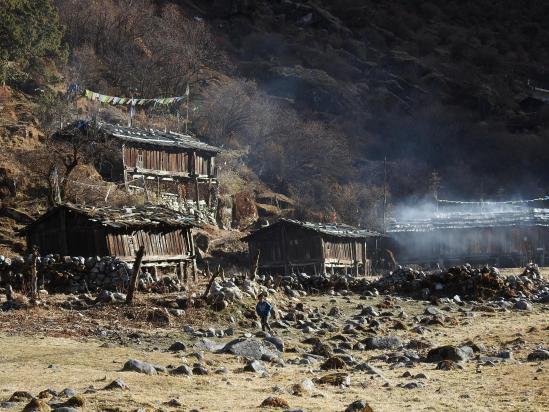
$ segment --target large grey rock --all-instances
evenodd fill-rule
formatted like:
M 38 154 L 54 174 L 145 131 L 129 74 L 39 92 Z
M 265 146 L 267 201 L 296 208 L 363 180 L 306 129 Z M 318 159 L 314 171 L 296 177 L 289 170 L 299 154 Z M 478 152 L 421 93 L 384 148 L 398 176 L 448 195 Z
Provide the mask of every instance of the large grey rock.
M 469 351 L 466 346 L 462 348 L 450 345 L 434 348 L 429 351 L 427 357 L 427 362 L 439 362 L 444 360 L 448 360 L 456 362 L 460 362 L 468 360 L 472 354 L 472 350 Z
M 285 345 L 283 339 L 277 336 L 269 335 L 265 337 L 265 341 L 272 343 L 276 348 L 278 351 L 283 352 L 285 351 Z
M 365 400 L 357 400 L 348 406 L 345 410 L 345 412 L 373 412 L 373 410 Z
M 206 338 L 202 338 L 193 344 L 194 348 L 210 352 L 217 352 L 224 351 L 224 349 L 227 346 L 221 343 L 218 343 Z
M 152 375 L 156 375 L 157 371 L 155 367 L 151 364 L 141 361 L 133 359 L 129 359 L 124 365 L 122 371 L 132 371 L 145 374 Z
M 252 360 L 248 362 L 244 368 L 245 371 L 249 372 L 262 373 L 266 373 L 267 369 L 265 365 L 262 361 L 258 360 Z
M 125 382 L 120 378 L 117 378 L 105 387 L 104 390 L 118 390 L 116 389 L 125 390 L 129 390 L 129 388 Z
M 170 374 L 175 375 L 183 375 L 192 376 L 193 374 L 192 368 L 187 365 L 184 364 L 174 369 L 170 372 Z
M 170 351 L 176 352 L 180 351 L 184 351 L 188 348 L 186 346 L 183 342 L 177 341 L 176 341 L 167 349 Z
M 516 302 L 514 306 L 515 309 L 520 310 L 532 311 L 533 309 L 533 308 L 532 304 L 524 300 L 519 300 L 521 301 Z
M 402 340 L 397 336 L 378 336 L 374 337 L 369 337 L 365 339 L 362 343 L 365 345 L 366 349 L 394 349 L 402 346 Z
M 439 316 L 444 315 L 443 312 L 439 309 L 433 306 L 429 306 L 425 309 L 424 313 L 427 315 Z
M 250 339 L 243 338 L 239 339 L 236 339 L 226 344 L 222 351 L 238 356 L 242 356 L 248 358 L 260 360 L 265 357 L 280 357 L 280 353 L 272 343 L 264 341 L 263 342 L 255 339 Z
M 372 375 L 375 375 L 380 377 L 384 377 L 383 374 L 380 369 L 377 368 L 373 366 L 366 362 L 358 364 L 353 368 L 358 371 L 362 371 Z

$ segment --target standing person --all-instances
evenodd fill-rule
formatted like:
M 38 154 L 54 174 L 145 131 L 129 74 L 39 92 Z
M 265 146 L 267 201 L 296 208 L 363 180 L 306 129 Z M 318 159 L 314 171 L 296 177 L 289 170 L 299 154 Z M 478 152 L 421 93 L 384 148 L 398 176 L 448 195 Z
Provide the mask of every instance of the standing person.
M 259 300 L 256 306 L 256 311 L 261 320 L 262 331 L 265 331 L 266 329 L 270 332 L 273 332 L 268 322 L 269 317 L 272 309 L 271 303 L 266 300 L 266 293 L 262 292 L 257 299 Z

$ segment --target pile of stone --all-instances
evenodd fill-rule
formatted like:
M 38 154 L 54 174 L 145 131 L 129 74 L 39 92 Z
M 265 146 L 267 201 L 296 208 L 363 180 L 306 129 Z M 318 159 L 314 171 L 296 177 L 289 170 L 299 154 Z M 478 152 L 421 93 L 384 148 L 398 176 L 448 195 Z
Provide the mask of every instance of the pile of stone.
M 491 300 L 499 298 L 509 299 L 514 298 L 529 298 L 533 300 L 545 300 L 549 294 L 549 285 L 540 273 L 536 264 L 529 264 L 521 275 L 503 276 L 496 267 L 473 268 L 470 264 L 452 267 L 447 270 L 429 273 L 414 269 L 401 267 L 376 281 L 370 286 L 383 293 L 391 293 L 421 298 L 438 297 L 453 297 L 457 295 L 462 299 L 473 300 Z
M 102 290 L 122 291 L 127 289 L 132 271 L 132 265 L 113 257 L 74 257 L 54 255 L 46 255 L 37 259 L 37 270 L 39 287 L 51 293 L 77 293 L 94 292 Z M 0 287 L 10 285 L 18 291 L 22 288 L 25 275 L 29 273 L 32 259 L 32 255 L 26 258 L 18 257 L 11 259 L 0 256 Z M 139 289 L 160 292 L 180 291 L 182 287 L 177 278 L 168 276 L 158 279 L 149 274 L 146 269 L 141 272 L 139 280 Z
M 283 288 L 288 295 L 298 297 L 304 292 L 317 293 L 331 291 L 349 291 L 362 292 L 370 287 L 371 281 L 364 277 L 359 277 L 343 274 L 333 274 L 325 273 L 323 274 L 309 275 L 305 273 L 295 273 L 290 275 L 275 277 L 271 275 L 259 276 L 256 281 L 267 287 L 274 288 Z
M 259 294 L 263 292 L 269 292 L 267 288 L 253 281 L 246 279 L 240 281 L 237 279 L 228 279 L 230 280 L 218 281 L 214 281 L 211 286 L 207 298 L 208 303 L 216 310 L 222 310 L 229 306 L 231 303 L 241 301 L 245 297 L 256 299 Z M 274 290 L 269 291 L 274 293 Z

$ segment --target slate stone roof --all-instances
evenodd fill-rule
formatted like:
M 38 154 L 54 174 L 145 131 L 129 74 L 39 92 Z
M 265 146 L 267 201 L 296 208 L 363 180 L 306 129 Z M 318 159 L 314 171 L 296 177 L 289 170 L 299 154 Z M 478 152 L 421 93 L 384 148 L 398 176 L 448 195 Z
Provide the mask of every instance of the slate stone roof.
M 32 223 L 27 226 L 26 230 L 54 214 L 63 208 L 69 211 L 69 213 L 75 213 L 84 216 L 91 221 L 96 222 L 104 226 L 114 228 L 134 228 L 159 227 L 186 227 L 195 226 L 193 217 L 184 215 L 176 211 L 163 206 L 151 205 L 146 205 L 127 207 L 96 207 L 77 205 L 68 203 L 52 208 L 47 212 Z
M 281 219 L 272 225 L 261 228 L 242 239 L 245 241 L 252 240 L 255 234 L 271 229 L 274 225 L 289 224 L 314 232 L 329 236 L 344 238 L 349 238 L 364 239 L 372 237 L 378 237 L 385 236 L 377 232 L 358 228 L 348 225 L 340 223 L 319 223 L 307 222 L 291 219 Z
M 69 136 L 76 130 L 83 131 L 94 128 L 99 132 L 107 136 L 111 136 L 123 141 L 158 146 L 168 147 L 178 149 L 188 149 L 217 154 L 223 151 L 222 149 L 200 141 L 195 137 L 189 134 L 183 134 L 175 132 L 149 128 L 139 128 L 116 125 L 104 122 L 96 122 L 83 120 L 79 120 L 58 132 L 58 136 Z
M 521 209 L 485 212 L 462 212 L 436 213 L 429 217 L 424 217 L 415 219 L 397 220 L 391 222 L 387 230 L 388 233 L 411 232 L 424 232 L 448 229 L 480 228 L 499 227 L 526 226 L 536 226 L 549 227 L 549 208 L 519 208 Z
M 175 148 L 192 149 L 206 152 L 217 153 L 222 151 L 220 148 L 212 146 L 200 141 L 191 135 L 187 135 L 170 131 L 166 131 L 155 129 L 144 129 L 114 125 L 107 123 L 97 123 L 98 129 L 106 134 L 116 137 L 122 140 L 145 144 L 173 147 Z

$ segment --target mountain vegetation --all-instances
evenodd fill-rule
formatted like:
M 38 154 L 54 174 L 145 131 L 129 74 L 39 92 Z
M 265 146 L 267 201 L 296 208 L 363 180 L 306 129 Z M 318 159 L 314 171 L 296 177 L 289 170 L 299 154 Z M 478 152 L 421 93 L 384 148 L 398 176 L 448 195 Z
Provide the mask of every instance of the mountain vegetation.
M 547 87 L 549 29 L 543 23 L 549 7 L 542 2 L 483 1 L 331 1 L 161 0 L 38 0 L 7 0 L 0 7 L 0 61 L 3 81 L 14 90 L 25 92 L 31 99 L 39 127 L 48 135 L 59 126 L 59 119 L 66 121 L 96 113 L 114 122 L 124 118 L 123 112 L 67 98 L 66 85 L 73 83 L 105 94 L 148 97 L 184 94 L 188 83 L 191 91 L 191 130 L 205 140 L 231 150 L 222 165 L 227 191 L 264 185 L 296 199 L 298 218 L 327 219 L 335 213 L 340 221 L 380 228 L 384 195 L 387 191 L 391 202 L 412 201 L 432 196 L 433 176 L 437 179 L 440 197 L 473 199 L 530 197 L 549 193 L 549 108 L 546 102 L 531 97 L 531 85 Z M 184 129 L 177 120 L 182 108 L 154 109 L 138 114 L 138 123 Z

